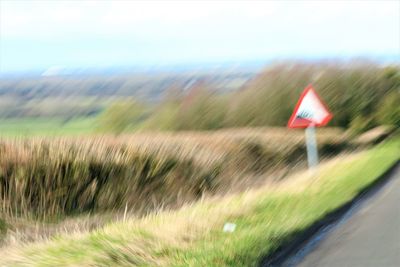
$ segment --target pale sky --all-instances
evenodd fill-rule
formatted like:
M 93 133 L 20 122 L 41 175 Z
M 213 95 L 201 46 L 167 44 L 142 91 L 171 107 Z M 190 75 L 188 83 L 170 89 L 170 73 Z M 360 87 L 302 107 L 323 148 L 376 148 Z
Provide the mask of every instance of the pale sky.
M 70 68 L 102 67 L 198 63 L 210 62 L 266 60 L 284 58 L 316 58 L 369 56 L 373 57 L 388 56 L 399 56 L 400 44 L 400 1 L 256 1 L 142 1 L 105 1 L 40 1 L 0 0 L 0 72 L 45 69 L 56 66 Z

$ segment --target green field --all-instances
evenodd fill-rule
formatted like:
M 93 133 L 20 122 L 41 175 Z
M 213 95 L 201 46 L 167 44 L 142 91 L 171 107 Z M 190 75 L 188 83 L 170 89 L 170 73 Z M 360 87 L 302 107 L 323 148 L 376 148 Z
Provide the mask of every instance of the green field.
M 7 247 L 0 252 L 0 265 L 11 266 L 256 266 L 262 257 L 271 253 L 280 245 L 287 241 L 292 234 L 303 230 L 326 214 L 355 197 L 358 192 L 372 183 L 400 158 L 400 139 L 398 138 L 358 154 L 345 155 L 321 165 L 316 173 L 305 172 L 275 184 L 268 184 L 263 187 L 242 193 L 213 199 L 204 200 L 176 211 L 166 211 L 150 215 L 141 219 L 129 219 L 125 221 L 113 223 L 92 232 L 66 233 L 46 241 L 23 246 Z M 237 227 L 233 233 L 226 233 L 221 230 L 226 222 L 236 223 Z
M 89 118 L 75 118 L 68 121 L 62 119 L 52 118 L 29 118 L 7 119 L 0 119 L 0 136 L 41 136 L 64 135 L 69 135 L 88 134 L 94 132 L 96 127 L 96 120 L 93 116 Z

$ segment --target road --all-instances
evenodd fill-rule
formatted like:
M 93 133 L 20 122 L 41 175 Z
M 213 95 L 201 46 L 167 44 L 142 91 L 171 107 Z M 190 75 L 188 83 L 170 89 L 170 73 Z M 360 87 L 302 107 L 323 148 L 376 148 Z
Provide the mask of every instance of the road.
M 330 230 L 318 241 L 309 250 L 304 257 L 298 257 L 297 262 L 287 263 L 283 265 L 287 266 L 312 267 L 400 267 L 400 165 L 398 165 L 389 181 L 372 196 L 364 201 L 353 211 L 351 215 L 346 217 Z

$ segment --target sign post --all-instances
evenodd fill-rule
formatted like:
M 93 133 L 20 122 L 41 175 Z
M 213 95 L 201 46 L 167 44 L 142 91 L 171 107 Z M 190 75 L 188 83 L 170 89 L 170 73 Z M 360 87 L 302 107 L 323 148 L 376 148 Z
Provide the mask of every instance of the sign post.
M 309 169 L 312 169 L 316 167 L 318 163 L 318 156 L 316 136 L 316 132 L 315 128 L 325 126 L 330 120 L 332 116 L 327 107 L 320 98 L 315 91 L 313 87 L 310 85 L 305 88 L 305 89 L 301 95 L 299 100 L 296 105 L 295 109 L 288 123 L 288 128 L 305 128 L 306 143 L 308 164 Z
M 315 130 L 315 126 L 311 125 L 305 129 L 306 142 L 307 152 L 308 165 L 309 169 L 311 169 L 315 168 L 318 164 L 318 154 Z

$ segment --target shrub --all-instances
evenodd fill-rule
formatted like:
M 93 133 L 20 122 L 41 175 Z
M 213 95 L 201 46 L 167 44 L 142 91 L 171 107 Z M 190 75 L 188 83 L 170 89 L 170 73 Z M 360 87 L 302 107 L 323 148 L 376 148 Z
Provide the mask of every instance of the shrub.
M 393 125 L 399 127 L 400 127 L 400 88 L 399 86 L 398 90 L 388 93 L 380 102 L 380 104 L 377 113 L 377 117 L 378 121 L 382 124 Z
M 119 134 L 128 129 L 137 125 L 144 119 L 145 115 L 145 108 L 143 105 L 131 100 L 122 101 L 116 102 L 109 106 L 100 116 L 98 121 L 100 130 L 105 132 L 109 132 Z
M 374 119 L 372 118 L 365 117 L 361 116 L 357 116 L 351 121 L 350 125 L 350 129 L 351 133 L 355 134 L 359 134 L 366 131 L 371 129 L 375 126 Z

